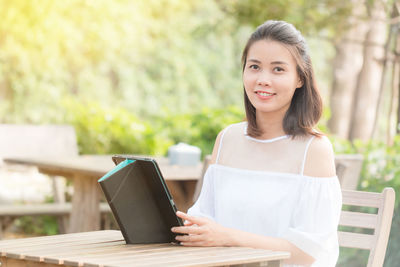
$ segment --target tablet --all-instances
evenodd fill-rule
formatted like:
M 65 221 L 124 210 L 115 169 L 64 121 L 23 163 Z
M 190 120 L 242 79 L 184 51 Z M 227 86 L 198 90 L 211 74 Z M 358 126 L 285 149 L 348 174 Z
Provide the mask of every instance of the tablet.
M 170 231 L 171 227 L 183 225 L 182 219 L 176 216 L 176 207 L 170 194 L 157 163 L 154 159 L 125 155 L 116 155 L 111 158 L 117 166 L 101 178 L 100 177 L 99 182 L 127 244 L 148 243 L 161 243 L 176 242 L 175 238 L 177 234 Z

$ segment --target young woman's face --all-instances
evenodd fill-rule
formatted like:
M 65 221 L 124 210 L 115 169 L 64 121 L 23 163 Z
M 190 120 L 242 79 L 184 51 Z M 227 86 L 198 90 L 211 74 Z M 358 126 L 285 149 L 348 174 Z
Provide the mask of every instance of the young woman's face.
M 289 107 L 295 90 L 302 85 L 296 70 L 296 63 L 294 58 L 286 47 L 278 42 L 267 40 L 260 40 L 253 43 L 248 51 L 245 67 L 243 73 L 243 81 L 246 93 L 252 105 L 256 108 L 256 112 L 269 113 L 279 112 L 285 114 Z

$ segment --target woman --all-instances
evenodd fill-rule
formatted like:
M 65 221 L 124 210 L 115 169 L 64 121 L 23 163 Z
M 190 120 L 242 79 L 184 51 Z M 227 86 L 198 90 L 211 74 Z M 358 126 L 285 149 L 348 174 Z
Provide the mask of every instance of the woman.
M 202 190 L 198 200 L 187 213 L 177 212 L 178 216 L 185 220 L 185 226 L 172 228 L 173 232 L 187 234 L 178 236 L 177 240 L 184 246 L 241 246 L 291 252 L 291 256 L 284 264 L 290 265 L 335 266 L 338 256 L 337 228 L 341 209 L 341 190 L 335 171 L 333 150 L 329 140 L 313 128 L 320 118 L 322 110 L 322 102 L 315 84 L 312 66 L 304 38 L 292 25 L 282 21 L 267 21 L 256 29 L 248 41 L 242 56 L 243 69 L 244 98 L 247 121 L 228 126 L 217 137 L 212 155 L 212 162 L 205 175 Z

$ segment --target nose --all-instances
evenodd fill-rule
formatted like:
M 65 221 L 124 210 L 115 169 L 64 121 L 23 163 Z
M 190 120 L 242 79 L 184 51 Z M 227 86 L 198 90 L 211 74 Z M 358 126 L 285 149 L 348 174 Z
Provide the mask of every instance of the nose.
M 257 80 L 257 84 L 261 86 L 270 86 L 271 83 L 269 75 L 265 72 L 267 71 L 263 71 L 259 73 Z

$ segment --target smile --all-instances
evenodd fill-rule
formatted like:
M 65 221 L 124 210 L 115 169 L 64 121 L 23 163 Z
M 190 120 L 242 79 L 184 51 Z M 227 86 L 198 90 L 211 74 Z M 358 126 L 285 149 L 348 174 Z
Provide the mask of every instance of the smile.
M 255 93 L 261 96 L 265 96 L 264 97 L 275 95 L 275 93 L 271 93 L 262 91 L 256 91 Z

